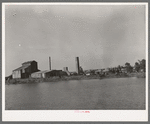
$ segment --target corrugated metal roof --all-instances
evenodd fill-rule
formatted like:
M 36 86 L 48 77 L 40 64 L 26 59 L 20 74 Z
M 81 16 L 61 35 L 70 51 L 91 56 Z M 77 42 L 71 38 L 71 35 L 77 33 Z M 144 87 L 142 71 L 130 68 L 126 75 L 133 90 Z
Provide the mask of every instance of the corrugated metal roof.
M 12 71 L 14 71 L 24 69 L 28 68 L 30 65 L 24 66 L 26 65 L 22 66 Z
M 35 74 L 46 73 L 54 71 L 63 71 L 61 70 L 43 70 L 45 71 L 40 71 L 32 73 L 33 74 Z
M 37 73 L 41 74 L 39 73 L 45 73 L 50 72 L 55 70 L 43 70 L 45 71 L 40 71 L 32 73 L 33 74 L 39 74 Z
M 30 63 L 34 61 L 35 62 L 37 61 L 33 60 L 32 61 L 28 61 L 21 64 L 25 64 Z

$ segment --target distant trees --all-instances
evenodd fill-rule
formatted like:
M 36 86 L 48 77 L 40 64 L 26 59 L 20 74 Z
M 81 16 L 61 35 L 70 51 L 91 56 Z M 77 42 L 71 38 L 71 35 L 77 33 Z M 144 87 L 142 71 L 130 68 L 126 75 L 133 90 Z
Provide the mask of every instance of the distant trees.
M 129 65 L 131 64 L 127 62 L 125 63 L 126 71 L 129 73 L 131 73 L 133 69 L 131 65 Z
M 141 70 L 142 68 L 145 73 L 146 69 L 146 60 L 144 59 L 143 58 L 140 64 Z
M 118 65 L 118 70 L 121 71 L 121 67 L 122 66 Z
M 136 61 L 134 67 L 136 72 L 139 72 L 140 70 L 140 64 L 137 62 Z
M 119 65 L 115 67 L 108 68 L 108 71 L 106 72 L 112 73 L 113 75 L 113 73 L 117 74 L 124 73 L 130 73 L 135 71 L 138 72 L 145 72 L 146 70 L 146 61 L 147 60 L 143 59 L 140 61 L 139 59 L 137 63 L 136 61 L 134 66 L 131 66 L 131 64 L 127 62 L 126 62 L 124 66 L 121 66 Z M 104 70 L 103 71 L 104 73 Z M 91 72 L 92 74 L 92 71 Z
M 138 60 L 139 61 L 135 63 L 134 67 L 136 71 L 137 72 L 141 71 L 145 72 L 146 70 L 146 60 L 144 59 L 140 60 L 142 61 Z
M 142 61 L 138 60 L 140 64 L 140 69 L 142 69 L 145 73 L 146 69 L 146 60 L 144 59 L 140 60 Z

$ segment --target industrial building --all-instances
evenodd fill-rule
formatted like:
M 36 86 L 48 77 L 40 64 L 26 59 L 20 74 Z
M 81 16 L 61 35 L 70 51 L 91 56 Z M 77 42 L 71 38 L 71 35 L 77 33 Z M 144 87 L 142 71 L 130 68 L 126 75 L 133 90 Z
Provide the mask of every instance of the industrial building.
M 55 76 L 67 76 L 67 73 L 61 70 L 47 70 L 43 71 L 39 71 L 31 74 L 31 77 L 34 78 L 49 78 Z
M 66 75 L 70 76 L 72 74 L 68 71 L 68 67 L 64 67 L 62 72 L 62 70 L 52 70 L 51 63 L 51 57 L 49 57 L 49 70 L 42 71 L 38 70 L 37 62 L 33 60 L 34 61 L 29 61 L 22 63 L 22 66 L 12 71 L 12 77 L 13 79 L 22 78 L 30 78 L 28 77 L 37 78 L 47 78 L 55 76 L 65 76 L 63 75 L 68 76 Z M 83 70 L 81 66 L 80 68 L 79 61 L 79 57 L 77 57 L 75 58 L 76 62 L 76 70 L 77 74 L 82 74 L 83 72 Z
M 37 62 L 33 60 L 34 61 L 30 61 L 22 63 L 22 66 L 12 71 L 12 77 L 13 79 L 20 78 L 29 78 L 31 74 L 31 73 L 39 71 L 38 68 Z
M 68 67 L 64 67 L 63 69 L 65 73 L 66 72 L 69 77 L 71 74 L 68 70 Z

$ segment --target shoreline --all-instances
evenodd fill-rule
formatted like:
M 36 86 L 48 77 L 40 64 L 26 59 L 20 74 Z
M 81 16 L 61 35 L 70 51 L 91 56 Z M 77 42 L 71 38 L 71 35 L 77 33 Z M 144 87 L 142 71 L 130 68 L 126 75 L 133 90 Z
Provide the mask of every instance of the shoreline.
M 59 77 L 43 78 L 34 78 L 18 79 L 12 79 L 5 81 L 5 85 L 16 84 L 29 84 L 36 83 L 51 82 L 56 82 L 63 81 L 78 80 L 84 80 L 97 79 L 101 79 L 99 80 L 104 79 L 119 78 L 127 78 L 134 77 L 141 78 L 145 78 L 145 73 L 128 73 L 130 74 L 119 75 L 111 74 L 101 77 L 98 75 L 91 75 L 87 76 L 85 75 L 69 76 L 64 76 L 60 78 Z

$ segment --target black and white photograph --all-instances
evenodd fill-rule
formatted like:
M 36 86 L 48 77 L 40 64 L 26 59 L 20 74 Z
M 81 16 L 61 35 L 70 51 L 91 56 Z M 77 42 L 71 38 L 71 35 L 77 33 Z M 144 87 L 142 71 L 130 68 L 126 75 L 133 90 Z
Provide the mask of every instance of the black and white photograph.
M 148 3 L 63 3 L 3 3 L 2 17 L 3 57 L 3 92 L 2 96 L 3 100 L 3 119 L 9 121 L 16 120 L 17 116 L 19 121 L 26 119 L 32 121 L 35 112 L 38 116 L 37 121 L 41 119 L 43 120 L 71 120 L 78 121 L 83 120 L 102 121 L 113 120 L 112 116 L 114 116 L 115 120 L 130 120 L 135 119 L 143 121 L 148 119 L 148 100 L 148 74 L 147 76 L 148 69 L 148 24 Z M 45 119 L 47 116 L 41 115 L 42 112 L 46 112 L 48 116 L 49 118 Z M 10 116 L 13 112 L 18 114 Z M 127 114 L 121 114 L 121 112 L 127 112 Z M 113 114 L 115 111 L 117 115 Z M 143 112 L 142 115 L 138 113 Z M 24 117 L 26 115 L 29 117 Z

